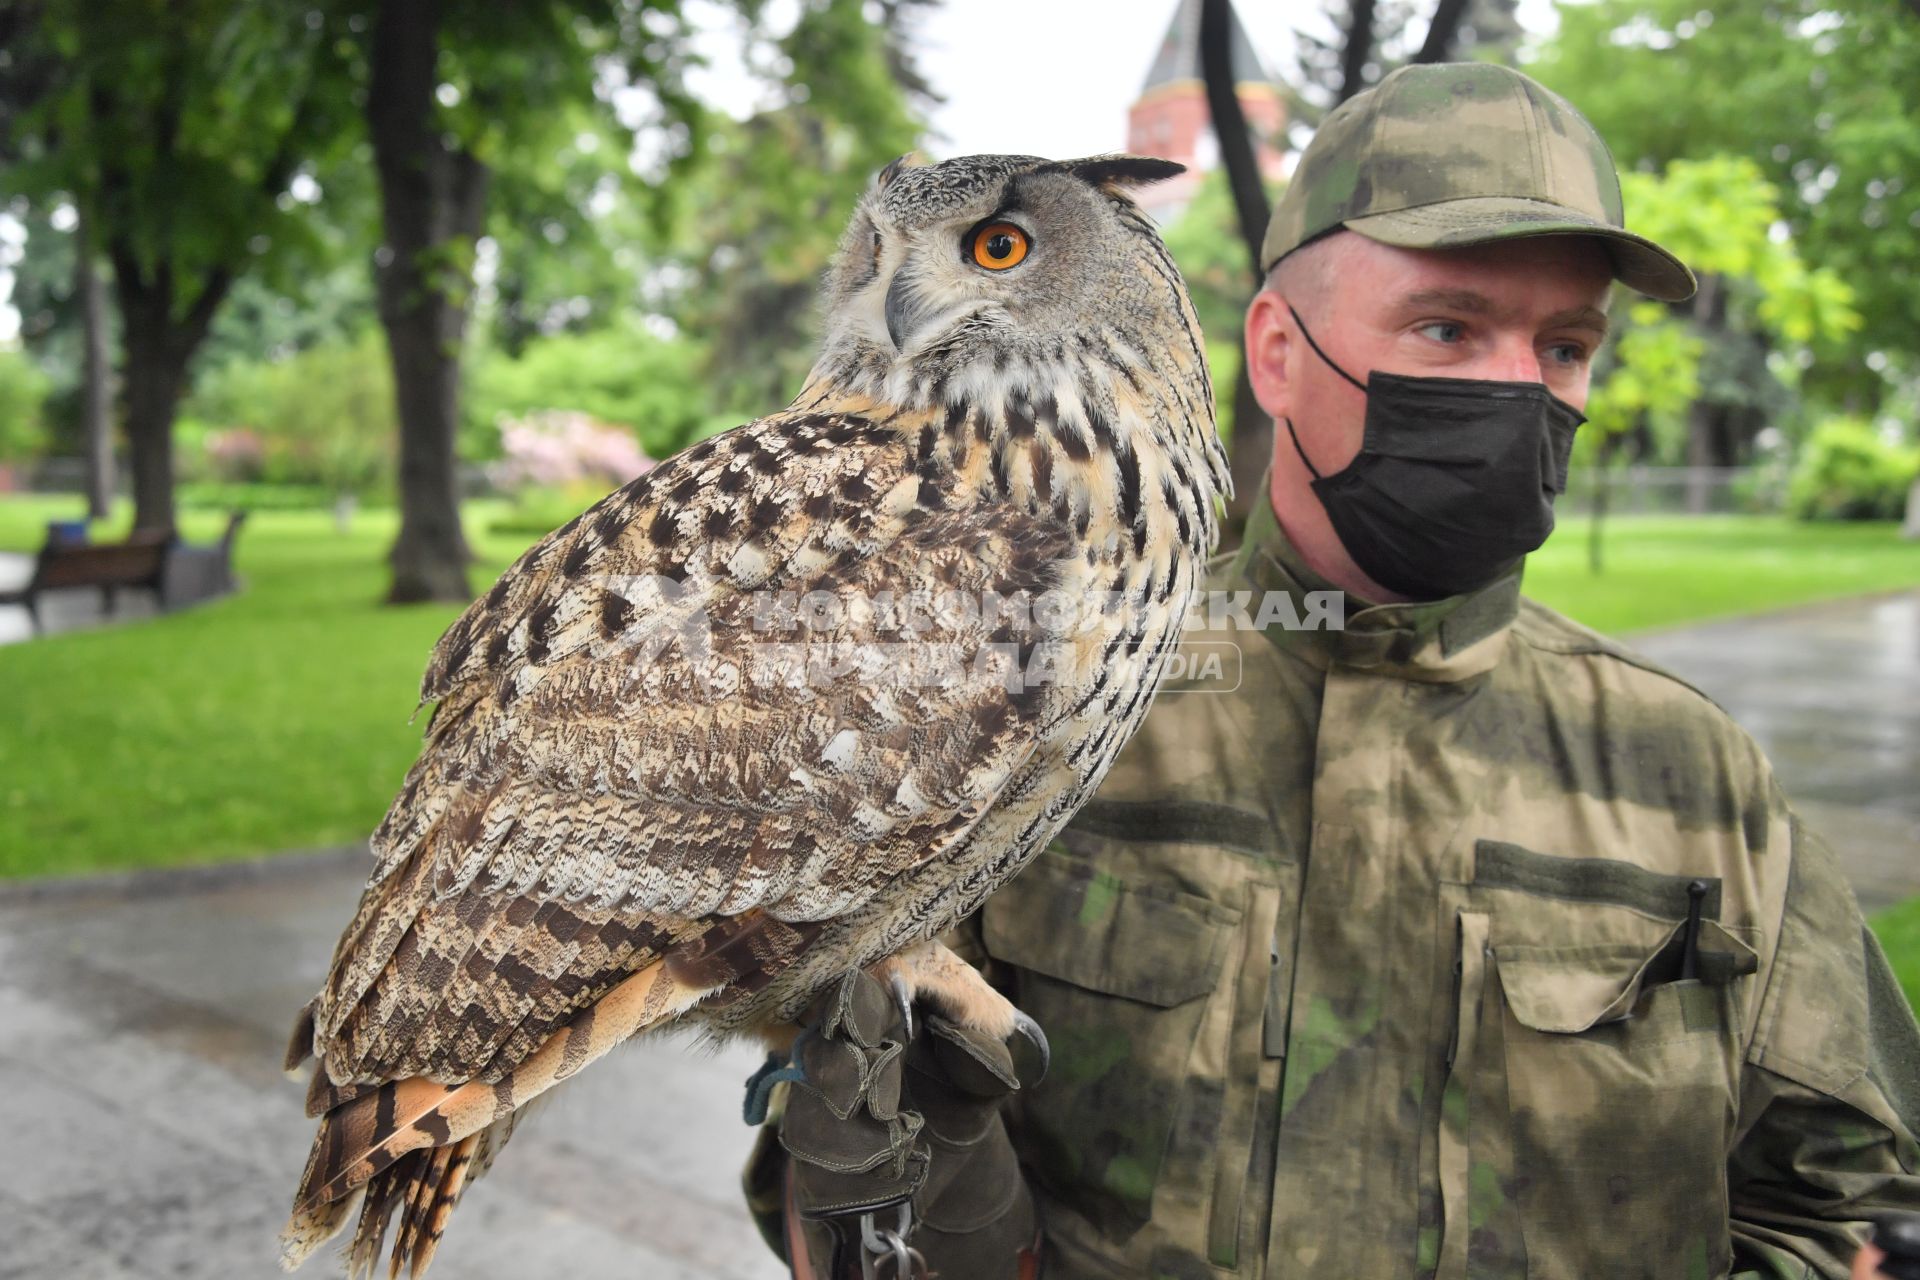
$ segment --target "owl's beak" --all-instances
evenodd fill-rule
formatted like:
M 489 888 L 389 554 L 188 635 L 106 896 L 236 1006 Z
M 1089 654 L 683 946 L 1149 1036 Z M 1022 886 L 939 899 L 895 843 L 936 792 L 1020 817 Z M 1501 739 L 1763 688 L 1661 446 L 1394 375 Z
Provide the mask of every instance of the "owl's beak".
M 921 295 L 905 272 L 898 272 L 894 277 L 887 291 L 884 306 L 884 315 L 889 336 L 897 351 L 904 352 L 907 344 L 927 317 L 928 310 Z

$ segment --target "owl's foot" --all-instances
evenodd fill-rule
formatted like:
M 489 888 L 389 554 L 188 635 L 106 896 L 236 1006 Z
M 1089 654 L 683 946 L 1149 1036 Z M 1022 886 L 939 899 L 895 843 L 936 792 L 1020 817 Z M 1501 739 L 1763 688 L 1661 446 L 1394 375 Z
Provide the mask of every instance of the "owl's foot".
M 1043 1075 L 1051 1050 L 1039 1024 L 986 982 L 980 972 L 938 941 L 928 940 L 873 965 L 871 971 L 894 992 L 906 1019 L 909 1037 L 913 1028 L 912 1007 L 916 1001 L 926 1002 L 951 1021 L 1003 1041 L 1018 1033 L 1030 1041 L 1040 1057 Z

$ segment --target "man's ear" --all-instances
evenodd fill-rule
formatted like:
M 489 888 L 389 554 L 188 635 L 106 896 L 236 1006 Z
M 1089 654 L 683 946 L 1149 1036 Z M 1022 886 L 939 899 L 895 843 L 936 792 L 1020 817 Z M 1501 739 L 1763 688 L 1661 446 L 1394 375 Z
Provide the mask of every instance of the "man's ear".
M 1245 314 L 1244 331 L 1249 380 L 1259 406 L 1276 421 L 1292 415 L 1292 383 L 1289 376 L 1288 359 L 1291 349 L 1291 333 L 1286 301 L 1271 288 L 1263 288 L 1255 295 Z

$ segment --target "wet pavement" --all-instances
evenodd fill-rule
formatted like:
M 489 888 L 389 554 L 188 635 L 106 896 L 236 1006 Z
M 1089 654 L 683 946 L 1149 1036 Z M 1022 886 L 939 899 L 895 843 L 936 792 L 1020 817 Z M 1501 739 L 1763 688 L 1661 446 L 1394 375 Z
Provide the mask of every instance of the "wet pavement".
M 313 1131 L 301 1112 L 302 1087 L 278 1071 L 291 1016 L 317 985 L 368 864 L 361 849 L 244 865 L 65 884 L 0 886 L 0 1280 L 127 1280 L 132 1277 L 266 1277 L 278 1275 L 276 1240 Z M 745 1048 L 708 1056 L 674 1043 L 641 1042 L 620 1049 L 566 1086 L 517 1133 L 508 1152 L 457 1212 L 433 1274 L 452 1280 L 567 1276 L 571 1280 L 772 1280 L 784 1274 L 755 1238 L 739 1201 L 736 1175 L 753 1136 L 739 1119 L 741 1083 L 759 1059 Z M 1835 846 L 1868 909 L 1920 892 L 1920 591 L 1639 637 L 1636 646 L 1710 693 L 1762 742 L 1800 810 Z M 340 1275 L 332 1250 L 301 1274 Z
M 363 849 L 255 868 L 152 876 L 27 901 L 0 899 L 0 1251 L 3 1280 L 126 1280 L 153 1277 L 235 1280 L 278 1276 L 277 1241 L 314 1127 L 302 1114 L 302 1087 L 278 1070 L 293 1012 L 313 993 L 370 862 Z M 743 1048 L 712 1056 L 675 1043 L 641 1042 L 616 1050 L 538 1109 L 456 1213 L 432 1274 L 451 1280 L 776 1280 L 785 1273 L 755 1237 L 740 1202 L 736 1180 L 753 1134 L 740 1120 L 741 1083 L 760 1058 Z M 337 1251 L 329 1247 L 299 1274 L 340 1276 Z
M 1920 590 L 1808 606 L 1770 615 L 1705 624 L 1631 638 L 1634 647 L 1694 684 L 1725 708 L 1765 750 L 1797 812 L 1837 852 L 1864 908 L 1869 912 L 1920 893 Z

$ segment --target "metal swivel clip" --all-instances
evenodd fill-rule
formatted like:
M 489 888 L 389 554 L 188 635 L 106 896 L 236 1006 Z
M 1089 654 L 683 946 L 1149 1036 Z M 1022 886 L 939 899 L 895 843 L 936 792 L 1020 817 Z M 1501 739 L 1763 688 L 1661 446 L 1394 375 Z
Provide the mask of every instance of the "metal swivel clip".
M 913 1227 L 910 1202 L 903 1202 L 897 1206 L 898 1219 L 892 1230 L 878 1227 L 872 1212 L 860 1216 L 862 1280 L 930 1280 L 930 1274 L 923 1256 L 905 1242 Z

